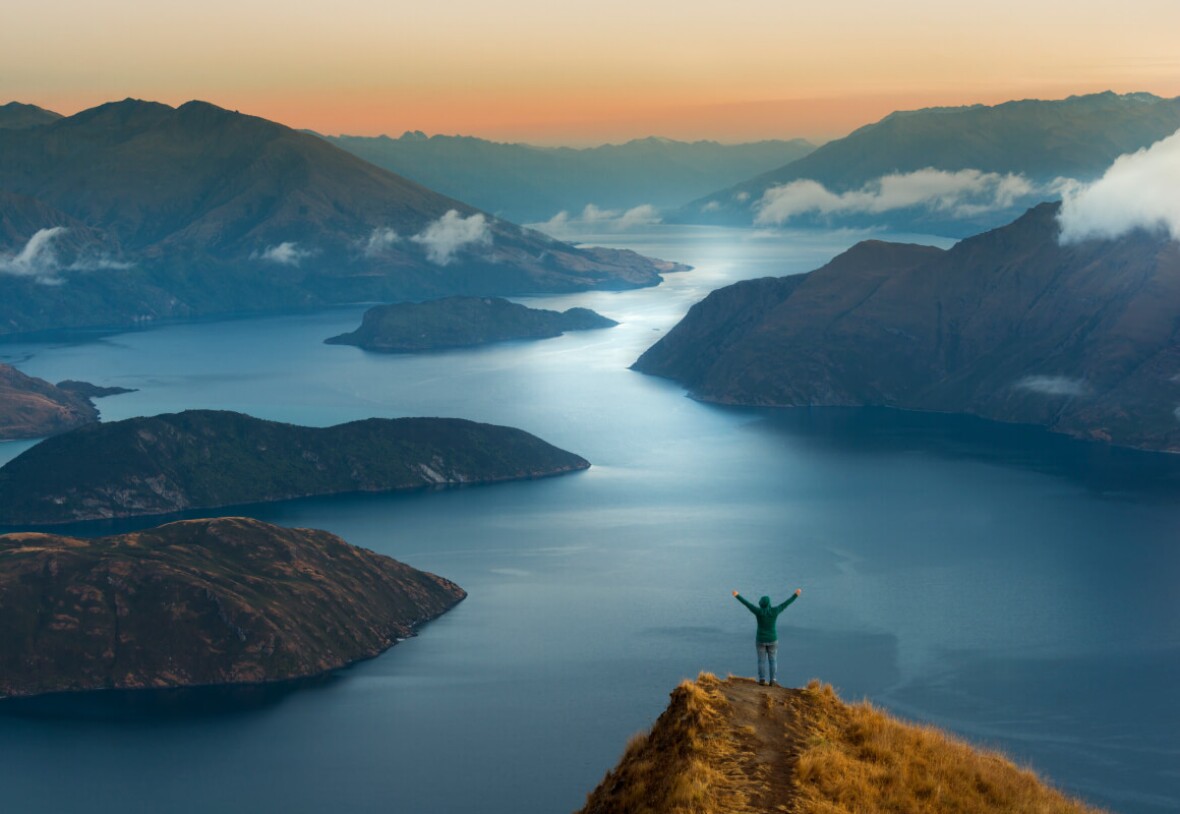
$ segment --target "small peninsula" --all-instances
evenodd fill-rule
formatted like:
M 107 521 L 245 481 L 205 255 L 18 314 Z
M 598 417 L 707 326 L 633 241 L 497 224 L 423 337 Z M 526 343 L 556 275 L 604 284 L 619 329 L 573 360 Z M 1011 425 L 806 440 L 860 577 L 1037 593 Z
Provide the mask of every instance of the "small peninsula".
M 0 364 L 0 440 L 31 438 L 53 435 L 98 420 L 99 412 L 88 399 L 86 394 L 67 387 L 56 386 L 44 380 L 26 375 L 10 365 Z
M 393 491 L 546 477 L 587 469 L 590 463 L 519 429 L 450 418 L 367 419 L 325 428 L 313 428 L 268 421 L 229 411 L 196 410 L 85 426 L 42 441 L 0 468 L 0 525 L 44 525 L 96 519 L 154 515 L 331 494 Z
M 180 521 L 136 533 L 89 539 L 23 532 L 0 536 L 0 698 L 56 692 L 270 682 L 316 675 L 376 655 L 413 633 L 416 626 L 445 612 L 465 597 L 465 591 L 450 581 L 348 543 L 322 530 L 282 528 L 245 517 Z
M 1009 225 L 961 241 L 949 249 L 871 240 L 857 244 L 820 269 L 801 275 L 744 281 L 713 291 L 632 366 L 636 370 L 677 380 L 703 401 L 750 406 L 872 406 L 971 414 L 991 420 L 1035 425 L 1078 438 L 1155 451 L 1180 452 L 1180 244 L 1165 232 L 1138 230 L 1117 238 L 1059 242 L 1058 203 L 1035 206 Z
M 900 721 L 866 703 L 845 704 L 830 687 L 814 681 L 803 689 L 758 686 L 752 679 L 731 677 L 723 681 L 703 672 L 696 681 L 684 681 L 671 695 L 671 702 L 649 732 L 632 738 L 618 764 L 589 796 L 579 814 L 632 814 L 636 812 L 708 812 L 742 814 L 791 811 L 800 814 L 832 814 L 836 812 L 972 812 L 976 814 L 1039 812 L 1046 814 L 1100 814 L 1100 810 L 1064 795 L 999 754 L 980 750 L 934 729 Z
M 372 351 L 402 353 L 474 346 L 506 341 L 550 338 L 572 331 L 613 327 L 619 323 L 584 308 L 572 308 L 562 312 L 532 308 L 500 298 L 455 296 L 416 303 L 400 303 L 373 307 L 366 311 L 361 325 L 356 331 L 327 339 L 327 344 L 350 344 Z

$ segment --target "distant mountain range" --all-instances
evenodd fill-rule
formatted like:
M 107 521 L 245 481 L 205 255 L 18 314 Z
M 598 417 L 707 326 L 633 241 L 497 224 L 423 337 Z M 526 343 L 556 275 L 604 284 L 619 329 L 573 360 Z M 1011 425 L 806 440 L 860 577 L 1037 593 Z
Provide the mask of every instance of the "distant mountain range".
M 61 117 L 27 106 L 6 106 L 0 119 L 0 197 L 0 333 L 83 326 L 124 326 L 158 319 L 305 307 L 349 301 L 390 301 L 456 294 L 518 294 L 657 285 L 662 265 L 628 251 L 577 248 L 494 217 L 364 161 L 312 135 L 198 101 L 175 107 L 129 99 Z
M 420 132 L 407 132 L 399 138 L 343 136 L 327 137 L 330 142 L 374 164 L 511 221 L 523 223 L 545 221 L 564 211 L 575 217 L 589 205 L 620 212 L 646 205 L 659 209 L 677 207 L 694 198 L 780 166 L 810 153 L 816 146 L 802 139 L 765 141 L 728 145 L 710 141 L 684 142 L 654 137 L 589 148 L 551 148 L 494 142 L 468 136 L 427 136 Z
M 61 118 L 61 115 L 34 105 L 17 102 L 11 102 L 0 106 L 0 129 L 22 129 L 51 123 L 56 120 Z
M 1144 93 L 1120 95 L 1108 92 L 1053 101 L 1023 100 L 992 106 L 979 105 L 896 112 L 790 163 L 694 201 L 668 216 L 679 222 L 731 224 L 873 226 L 964 237 L 1007 222 L 1034 203 L 1059 197 L 1061 179 L 1087 181 L 1096 178 L 1120 155 L 1143 148 L 1180 130 L 1180 98 L 1166 99 Z
M 713 292 L 635 363 L 635 369 L 681 381 L 700 399 L 729 404 L 776 406 L 879 406 L 971 414 L 1000 421 L 1040 425 L 1076 437 L 1153 450 L 1180 451 L 1180 244 L 1165 233 L 1138 230 L 1116 239 L 1059 244 L 1058 204 L 1045 203 L 1002 228 L 961 241 L 949 250 L 877 241 L 863 241 L 818 270 L 802 275 L 746 281 Z

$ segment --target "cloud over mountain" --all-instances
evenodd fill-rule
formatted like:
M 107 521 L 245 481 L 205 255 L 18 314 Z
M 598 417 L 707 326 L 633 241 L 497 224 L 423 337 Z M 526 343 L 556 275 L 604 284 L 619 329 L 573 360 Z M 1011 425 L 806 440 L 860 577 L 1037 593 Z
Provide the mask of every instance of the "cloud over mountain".
M 1116 238 L 1136 229 L 1168 232 L 1173 239 L 1180 240 L 1180 130 L 1172 135 L 1136 152 L 1119 156 L 1098 181 L 1085 185 L 1076 185 L 1065 190 L 1059 220 L 1061 226 L 1060 241 L 1065 244 L 1092 238 Z
M 456 210 L 451 209 L 437 220 L 431 223 L 420 233 L 413 236 L 411 240 L 424 246 L 429 261 L 442 266 L 448 265 L 460 249 L 479 246 L 489 246 L 492 241 L 492 235 L 484 215 L 477 213 L 465 218 Z
M 260 259 L 282 265 L 297 266 L 306 258 L 312 255 L 312 251 L 299 247 L 297 242 L 285 241 L 276 245 L 270 246 L 258 255 Z
M 71 230 L 62 226 L 38 229 L 19 252 L 12 254 L 0 253 L 0 274 L 29 277 L 44 285 L 58 285 L 65 281 L 58 275 L 64 271 L 75 271 L 80 272 L 107 269 L 128 269 L 132 264 L 117 261 L 105 256 L 78 256 L 68 262 L 63 262 L 57 248 L 57 241 Z
M 592 225 L 613 231 L 624 231 L 635 227 L 660 223 L 661 217 L 657 208 L 649 204 L 639 205 L 626 210 L 605 209 L 593 204 L 587 204 L 579 215 L 572 216 L 566 211 L 562 211 L 541 225 L 547 233 L 558 235 L 565 232 L 572 226 Z
M 872 214 L 917 207 L 958 217 L 969 217 L 985 212 L 1010 208 L 1016 203 L 1039 192 L 1039 187 L 1021 174 L 985 172 L 975 169 L 951 171 L 926 168 L 914 172 L 889 174 L 869 182 L 857 189 L 839 193 L 833 192 L 817 181 L 804 179 L 768 188 L 756 205 L 755 225 L 780 225 L 799 215 Z

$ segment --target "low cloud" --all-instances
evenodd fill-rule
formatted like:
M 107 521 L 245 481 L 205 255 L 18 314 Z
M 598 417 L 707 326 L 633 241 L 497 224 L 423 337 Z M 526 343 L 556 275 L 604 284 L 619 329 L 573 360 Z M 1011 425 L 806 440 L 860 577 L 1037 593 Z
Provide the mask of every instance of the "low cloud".
M 720 210 L 721 206 L 718 201 L 714 200 L 707 203 L 701 207 L 701 212 L 706 213 L 715 212 Z
M 1015 388 L 1052 396 L 1065 396 L 1074 397 L 1086 395 L 1090 389 L 1086 380 L 1062 376 L 1032 375 L 1021 379 L 1014 384 Z
M 890 174 L 869 182 L 859 189 L 841 193 L 834 193 L 817 181 L 805 179 L 770 188 L 755 205 L 757 212 L 756 225 L 780 225 L 799 215 L 877 214 L 889 211 L 917 207 L 959 218 L 1010 208 L 1023 199 L 1053 191 L 1060 183 L 1051 188 L 1038 187 L 1022 175 L 990 173 L 969 169 L 952 172 L 927 168 L 915 172 Z
M 59 276 L 61 272 L 75 271 L 80 272 L 110 269 L 130 269 L 131 264 L 114 260 L 103 256 L 80 256 L 68 263 L 62 263 L 55 244 L 57 239 L 69 231 L 66 227 L 58 226 L 38 230 L 20 251 L 14 254 L 0 254 L 0 273 L 31 278 L 45 285 L 58 285 L 65 281 Z
M 568 212 L 563 210 L 541 226 L 550 234 L 559 234 L 575 226 L 594 225 L 610 231 L 622 231 L 641 226 L 657 224 L 661 222 L 661 217 L 657 208 L 649 204 L 644 204 L 625 210 L 615 210 L 603 209 L 594 204 L 589 204 L 576 216 L 571 216 Z
M 394 229 L 387 227 L 378 227 L 373 229 L 371 234 L 364 244 L 363 252 L 366 257 L 376 257 L 386 253 L 401 239 Z
M 421 232 L 409 239 L 425 247 L 428 261 L 444 267 L 452 261 L 459 250 L 482 246 L 489 246 L 492 242 L 492 234 L 484 215 L 478 213 L 465 218 L 455 210 L 449 210 L 446 214 L 429 225 Z
M 1172 135 L 1144 149 L 1120 156 L 1097 182 L 1064 189 L 1062 207 L 1059 214 L 1060 242 L 1064 244 L 1092 238 L 1113 239 L 1138 229 L 1168 233 L 1173 240 L 1180 241 L 1180 130 Z
M 305 259 L 311 256 L 315 252 L 299 247 L 297 242 L 285 241 L 276 245 L 267 247 L 262 253 L 256 253 L 251 257 L 256 257 L 262 260 L 288 266 L 298 266 Z

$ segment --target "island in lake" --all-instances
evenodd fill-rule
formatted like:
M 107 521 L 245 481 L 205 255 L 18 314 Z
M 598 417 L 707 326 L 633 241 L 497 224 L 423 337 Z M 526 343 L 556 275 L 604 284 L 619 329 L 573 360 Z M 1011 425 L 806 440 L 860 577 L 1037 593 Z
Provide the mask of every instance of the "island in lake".
M 584 308 L 571 308 L 563 312 L 532 308 L 500 298 L 455 296 L 415 303 L 400 303 L 372 307 L 364 314 L 361 326 L 355 331 L 327 339 L 326 343 L 355 345 L 371 351 L 404 353 L 473 346 L 505 341 L 549 338 L 559 336 L 565 332 L 612 327 L 619 323 Z
M 269 682 L 316 675 L 376 655 L 413 633 L 416 626 L 445 612 L 465 597 L 465 591 L 450 581 L 348 543 L 322 530 L 282 528 L 245 517 L 183 521 L 124 535 L 85 539 L 37 533 L 15 533 L 0 537 L 0 698 L 53 692 Z
M 1060 243 L 1057 204 L 1041 204 L 1009 225 L 961 241 L 950 249 L 872 241 L 861 242 L 816 271 L 801 275 L 745 281 L 714 291 L 636 362 L 633 369 L 681 381 L 701 400 L 732 404 L 768 406 L 880 406 L 969 414 L 1000 421 L 1038 425 L 1076 437 L 1153 450 L 1180 451 L 1180 245 L 1165 232 L 1134 231 L 1119 238 Z
M 0 525 L 44 525 L 94 519 L 154 515 L 321 495 L 466 485 L 545 477 L 587 469 L 590 463 L 519 429 L 450 418 L 367 419 L 325 428 L 294 426 L 227 411 L 194 410 L 171 414 L 88 425 L 42 441 L 0 468 Z

